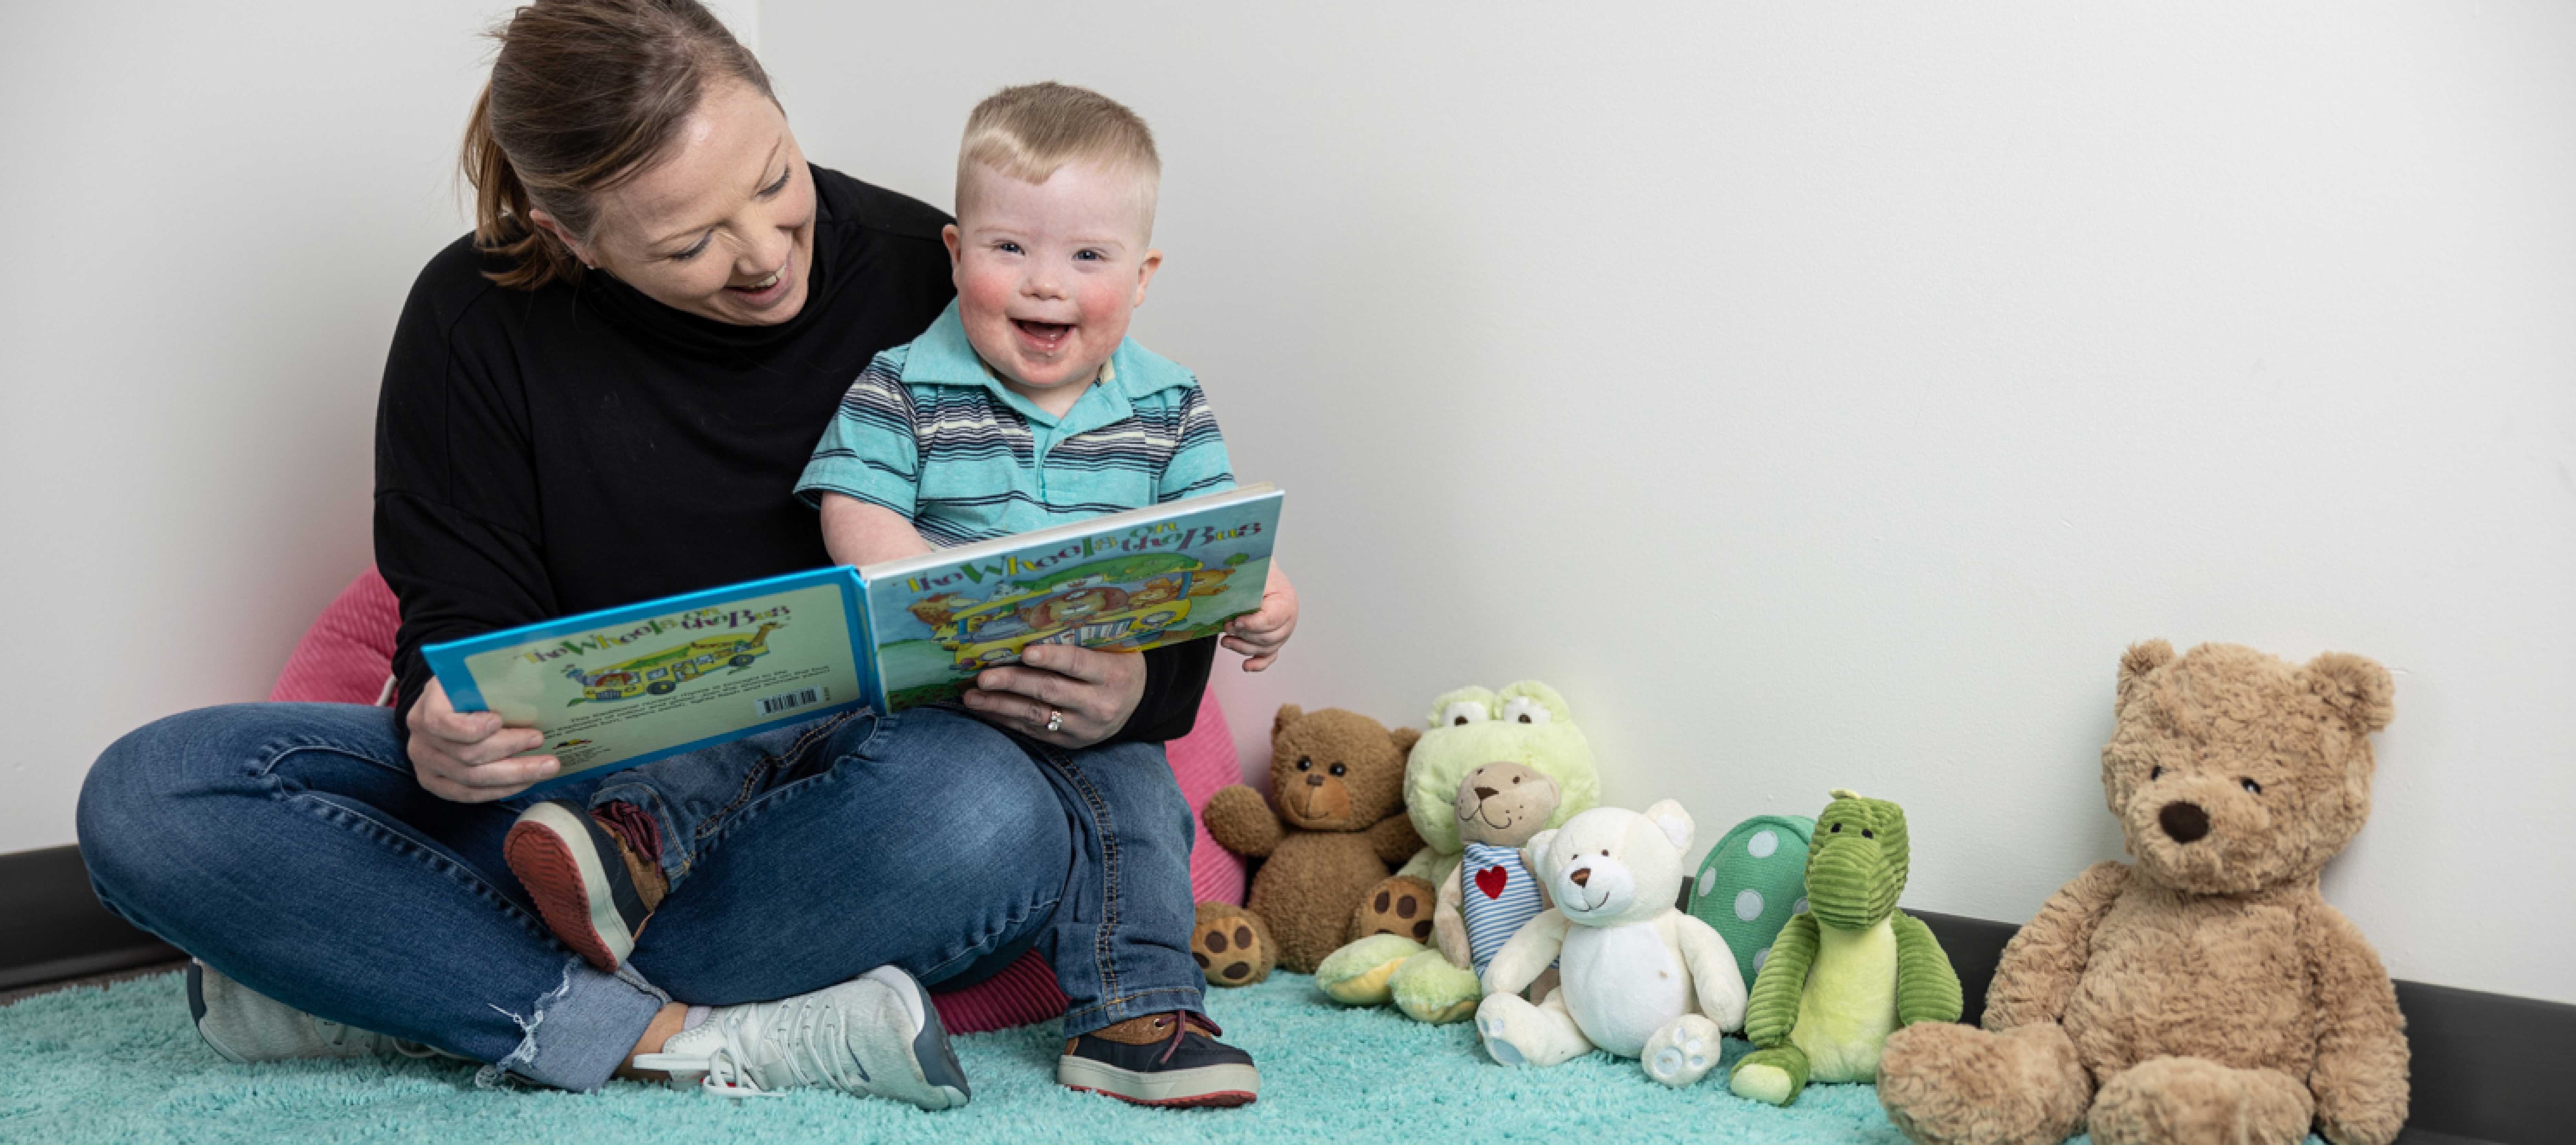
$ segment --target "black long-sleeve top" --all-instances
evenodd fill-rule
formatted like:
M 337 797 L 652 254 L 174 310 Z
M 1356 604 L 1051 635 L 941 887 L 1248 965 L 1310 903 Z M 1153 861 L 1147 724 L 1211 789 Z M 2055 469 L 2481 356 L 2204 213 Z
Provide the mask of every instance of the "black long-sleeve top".
M 430 678 L 420 646 L 540 620 L 830 564 L 817 515 L 791 492 L 844 391 L 877 352 L 917 337 L 954 294 L 937 209 L 816 166 L 818 207 L 808 299 L 795 319 L 775 326 L 734 326 L 672 309 L 601 273 L 528 291 L 499 288 L 483 272 L 503 266 L 464 237 L 441 251 L 419 275 L 397 325 L 379 397 L 374 535 L 378 567 L 400 599 L 397 711 L 406 717 Z M 1213 659 L 1213 639 L 1148 651 L 1144 697 L 1116 739 L 1162 741 L 1188 733 Z

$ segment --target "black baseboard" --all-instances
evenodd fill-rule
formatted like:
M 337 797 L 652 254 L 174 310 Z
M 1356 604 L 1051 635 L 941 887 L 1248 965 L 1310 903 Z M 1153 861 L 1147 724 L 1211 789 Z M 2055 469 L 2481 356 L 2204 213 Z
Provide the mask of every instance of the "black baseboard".
M 108 913 L 95 898 L 77 847 L 65 846 L 0 855 L 0 991 L 167 962 L 184 957 L 178 950 Z
M 2407 1021 L 2412 1060 L 2410 1120 L 2400 1145 L 2463 1145 L 2468 1142 L 2543 1145 L 2576 1137 L 2576 1023 L 2576 1006 L 2400 980 L 2395 985 Z M 0 854 L 0 991 L 169 962 L 185 956 L 178 950 L 112 916 L 97 902 L 75 846 Z M 1966 1001 L 1965 1022 L 1976 1023 L 2003 948 L 2018 928 L 2015 924 L 1917 911 L 1939 939 L 1960 976 Z

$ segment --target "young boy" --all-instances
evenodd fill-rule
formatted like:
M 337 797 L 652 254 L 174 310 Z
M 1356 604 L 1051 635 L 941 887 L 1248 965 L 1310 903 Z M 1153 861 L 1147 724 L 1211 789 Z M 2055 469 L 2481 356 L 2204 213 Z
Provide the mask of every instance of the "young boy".
M 848 391 L 795 490 L 819 508 L 827 549 L 836 562 L 858 566 L 1233 487 L 1228 458 L 1213 415 L 1191 374 L 1125 337 L 1162 255 L 1149 246 L 1160 166 L 1148 128 L 1130 109 L 1083 89 L 1048 83 L 1002 90 L 971 114 L 959 156 L 955 224 L 944 229 L 959 296 L 918 340 L 879 354 Z M 988 723 L 1034 744 L 1031 763 L 1080 775 L 1097 853 L 1121 857 L 1087 872 L 1108 885 L 1069 890 L 1059 912 L 1112 896 L 1121 904 L 1053 950 L 1068 1005 L 1059 1083 L 1148 1105 L 1233 1105 L 1253 1100 L 1259 1079 L 1249 1055 L 1215 1040 L 1216 1027 L 1196 1010 L 1204 982 L 1189 956 L 1188 819 L 1145 813 L 1180 801 L 1160 752 L 1088 750 L 1120 732 L 1144 682 L 1143 658 L 1069 648 L 1031 648 L 1023 666 L 987 670 L 962 704 Z M 534 806 L 513 830 L 507 856 L 558 937 L 596 964 L 619 965 L 670 881 L 625 840 L 645 828 L 620 822 L 621 803 L 594 800 L 588 808 L 562 800 Z M 1234 621 L 1223 641 L 1255 672 L 1272 662 L 1295 626 L 1295 594 L 1273 563 L 1260 610 Z M 685 756 L 633 770 L 650 775 L 696 762 Z

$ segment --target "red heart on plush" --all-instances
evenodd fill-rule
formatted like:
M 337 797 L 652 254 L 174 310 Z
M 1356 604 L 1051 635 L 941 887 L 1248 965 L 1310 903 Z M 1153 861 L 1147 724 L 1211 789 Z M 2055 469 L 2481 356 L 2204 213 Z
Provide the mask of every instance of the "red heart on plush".
M 1506 887 L 1509 880 L 1508 872 L 1500 866 L 1493 866 L 1477 871 L 1475 875 L 1475 885 L 1489 900 L 1497 899 Z

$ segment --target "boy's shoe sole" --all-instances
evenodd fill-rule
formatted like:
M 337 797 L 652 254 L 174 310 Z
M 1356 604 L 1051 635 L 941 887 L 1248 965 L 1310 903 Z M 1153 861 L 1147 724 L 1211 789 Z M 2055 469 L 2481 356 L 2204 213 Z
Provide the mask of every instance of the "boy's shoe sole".
M 1077 1091 L 1096 1093 L 1140 1105 L 1168 1108 L 1201 1107 L 1235 1107 L 1256 1101 L 1260 1078 L 1256 1069 L 1250 1065 L 1220 1064 L 1185 1070 L 1144 1073 L 1069 1055 L 1058 1058 L 1058 1082 Z
M 504 860 L 532 898 L 551 932 L 593 967 L 611 973 L 633 952 L 636 935 L 650 914 L 630 883 L 613 839 L 587 812 L 563 800 L 538 803 L 523 813 L 505 837 Z

